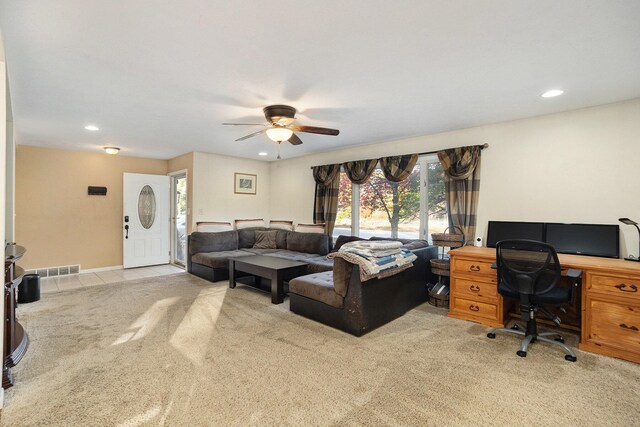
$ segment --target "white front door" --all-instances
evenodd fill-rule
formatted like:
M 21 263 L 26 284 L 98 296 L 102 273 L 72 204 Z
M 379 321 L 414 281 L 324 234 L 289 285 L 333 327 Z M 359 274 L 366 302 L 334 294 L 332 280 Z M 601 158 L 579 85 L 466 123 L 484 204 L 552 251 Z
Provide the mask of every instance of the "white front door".
M 169 263 L 170 226 L 169 217 L 170 176 L 124 173 L 123 182 L 123 192 L 124 196 L 123 205 L 123 267 L 128 268 Z

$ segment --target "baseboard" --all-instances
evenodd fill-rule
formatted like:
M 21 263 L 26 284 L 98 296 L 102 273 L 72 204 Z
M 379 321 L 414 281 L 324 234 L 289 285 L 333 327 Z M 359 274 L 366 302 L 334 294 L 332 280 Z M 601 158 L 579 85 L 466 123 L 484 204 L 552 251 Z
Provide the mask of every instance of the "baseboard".
M 123 269 L 123 265 L 119 265 L 117 266 L 112 266 L 104 267 L 89 269 L 82 269 L 81 268 L 80 273 L 94 273 L 108 271 L 117 270 L 121 270 Z

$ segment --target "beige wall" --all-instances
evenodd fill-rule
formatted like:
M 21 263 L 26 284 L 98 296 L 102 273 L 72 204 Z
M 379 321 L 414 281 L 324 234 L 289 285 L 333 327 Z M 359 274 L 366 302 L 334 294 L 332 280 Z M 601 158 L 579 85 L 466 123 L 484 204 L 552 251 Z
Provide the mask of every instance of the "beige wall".
M 640 219 L 640 193 L 637 189 L 640 154 L 640 98 L 630 101 L 551 115 L 347 149 L 271 163 L 271 183 L 270 214 L 272 218 L 291 219 L 297 222 L 309 222 L 312 218 L 314 183 L 309 166 L 390 155 L 430 151 L 451 147 L 489 143 L 490 147 L 482 153 L 481 189 L 478 212 L 478 234 L 484 237 L 488 220 L 548 221 L 616 224 L 619 217 L 629 217 L 636 220 Z M 622 254 L 638 253 L 638 237 L 635 228 L 621 225 Z
M 28 269 L 42 267 L 81 264 L 82 269 L 122 265 L 122 231 L 123 173 L 167 174 L 167 160 L 149 159 L 106 154 L 41 148 L 18 145 L 16 152 L 16 240 L 28 250 L 21 265 Z M 87 196 L 87 189 L 89 185 L 106 186 L 108 190 L 107 196 Z
M 193 200 L 193 163 L 194 153 L 193 152 L 168 160 L 168 173 L 176 172 L 186 170 L 187 172 L 187 223 L 186 221 L 187 229 L 187 234 L 190 234 L 192 230 L 192 222 L 193 214 L 192 216 Z
M 270 188 L 270 166 L 268 162 L 196 152 L 194 156 L 193 219 L 194 224 L 198 221 L 231 221 L 244 218 L 260 218 L 269 219 L 269 200 L 272 195 Z M 234 174 L 236 173 L 257 174 L 257 195 L 234 194 Z

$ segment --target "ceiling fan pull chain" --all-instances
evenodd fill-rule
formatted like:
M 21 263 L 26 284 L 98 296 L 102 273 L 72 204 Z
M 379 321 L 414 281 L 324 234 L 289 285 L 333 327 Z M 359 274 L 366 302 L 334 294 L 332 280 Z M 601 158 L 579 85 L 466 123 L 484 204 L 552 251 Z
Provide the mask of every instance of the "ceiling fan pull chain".
M 280 148 L 281 144 L 279 141 L 277 144 L 277 160 L 281 160 L 280 152 Z

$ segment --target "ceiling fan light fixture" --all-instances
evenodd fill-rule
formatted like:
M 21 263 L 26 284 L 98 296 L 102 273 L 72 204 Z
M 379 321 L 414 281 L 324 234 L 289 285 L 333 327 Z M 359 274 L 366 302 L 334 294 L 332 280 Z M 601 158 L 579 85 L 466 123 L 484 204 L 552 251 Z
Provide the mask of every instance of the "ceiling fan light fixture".
M 274 127 L 266 130 L 267 135 L 272 141 L 280 143 L 288 140 L 293 135 L 293 131 L 289 129 L 281 127 Z

